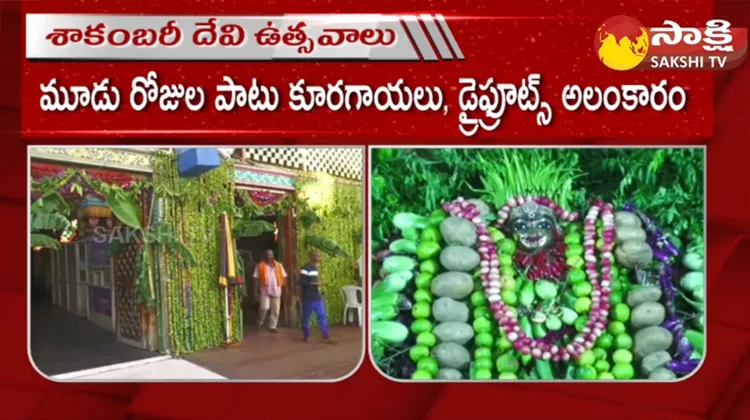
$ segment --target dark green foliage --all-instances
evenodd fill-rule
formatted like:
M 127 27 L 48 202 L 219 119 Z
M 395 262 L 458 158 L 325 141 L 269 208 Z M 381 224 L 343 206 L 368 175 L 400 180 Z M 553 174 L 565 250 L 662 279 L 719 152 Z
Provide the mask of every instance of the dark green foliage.
M 600 198 L 612 202 L 618 207 L 630 201 L 657 221 L 664 231 L 681 243 L 702 243 L 704 216 L 704 150 L 699 148 L 649 149 L 623 148 L 611 149 L 377 149 L 373 151 L 372 194 L 372 224 L 373 250 L 379 249 L 394 233 L 391 220 L 397 212 L 410 212 L 427 215 L 445 202 L 460 196 L 484 199 L 497 207 L 508 193 L 518 193 L 519 186 L 528 184 L 534 192 L 548 195 L 570 210 L 585 211 L 587 199 Z

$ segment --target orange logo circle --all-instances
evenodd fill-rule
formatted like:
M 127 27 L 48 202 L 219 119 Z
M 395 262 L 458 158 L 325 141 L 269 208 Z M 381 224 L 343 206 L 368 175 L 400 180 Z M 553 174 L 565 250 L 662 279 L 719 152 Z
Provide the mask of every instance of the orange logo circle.
M 597 29 L 595 40 L 595 50 L 601 62 L 611 69 L 619 71 L 626 71 L 637 67 L 646 57 L 649 47 L 649 36 L 645 27 L 637 20 L 625 15 L 620 15 L 608 19 Z

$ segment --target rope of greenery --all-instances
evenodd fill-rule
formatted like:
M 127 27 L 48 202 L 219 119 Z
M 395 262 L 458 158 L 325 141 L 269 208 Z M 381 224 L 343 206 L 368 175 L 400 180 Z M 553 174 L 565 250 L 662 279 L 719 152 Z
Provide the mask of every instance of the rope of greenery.
M 337 258 L 324 258 L 319 267 L 328 317 L 330 324 L 342 323 L 345 302 L 339 291 L 343 285 L 358 285 L 358 274 L 354 267 L 354 263 L 358 261 L 363 248 L 362 237 L 363 228 L 362 195 L 361 186 L 340 182 L 335 182 L 331 201 L 322 207 L 309 209 L 315 211 L 320 218 L 319 222 L 306 229 L 304 225 L 304 217 L 298 217 L 297 221 L 298 237 L 297 253 L 301 265 L 305 262 L 312 247 L 310 237 L 318 235 L 337 245 L 342 252 Z
M 167 258 L 165 271 L 168 278 L 169 333 L 172 344 L 173 353 L 177 355 L 220 346 L 225 340 L 224 299 L 223 290 L 218 283 L 221 232 L 220 215 L 225 212 L 232 217 L 234 209 L 233 163 L 226 161 L 218 168 L 196 178 L 179 178 L 176 155 L 162 151 L 155 156 L 155 187 L 175 192 L 176 198 L 165 200 L 165 223 L 174 227 L 181 241 L 192 250 L 199 264 L 186 266 L 177 260 Z M 230 287 L 232 320 L 232 341 L 242 341 L 242 320 L 241 305 L 242 293 L 238 293 L 237 287 Z

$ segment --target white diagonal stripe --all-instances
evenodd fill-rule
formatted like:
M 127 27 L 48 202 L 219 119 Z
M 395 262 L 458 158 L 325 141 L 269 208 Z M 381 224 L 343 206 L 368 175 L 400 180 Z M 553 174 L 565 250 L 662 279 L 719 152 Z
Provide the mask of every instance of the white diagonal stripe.
M 425 61 L 437 61 L 438 59 L 418 20 L 416 16 L 410 16 L 404 15 L 402 18 L 406 27 L 414 42 L 418 50 Z
M 447 22 L 442 14 L 437 14 L 435 17 L 443 32 L 455 55 L 457 60 L 463 60 L 464 56 L 448 25 Z
M 420 17 L 424 23 L 427 30 L 429 36 L 432 40 L 440 55 L 443 60 L 452 60 L 453 56 L 440 31 L 432 16 L 423 13 Z

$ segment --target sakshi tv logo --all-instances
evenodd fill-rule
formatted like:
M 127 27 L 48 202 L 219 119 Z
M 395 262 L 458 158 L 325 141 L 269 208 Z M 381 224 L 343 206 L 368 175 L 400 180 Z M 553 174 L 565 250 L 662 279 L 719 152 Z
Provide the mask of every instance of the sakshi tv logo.
M 703 28 L 682 27 L 676 22 L 665 20 L 662 27 L 647 28 L 637 20 L 629 16 L 621 15 L 610 18 L 600 25 L 595 34 L 595 51 L 602 63 L 610 69 L 619 71 L 638 70 L 711 70 L 715 71 L 733 69 L 741 64 L 747 52 L 748 36 L 748 29 L 732 27 L 728 21 L 718 19 L 708 20 Z

